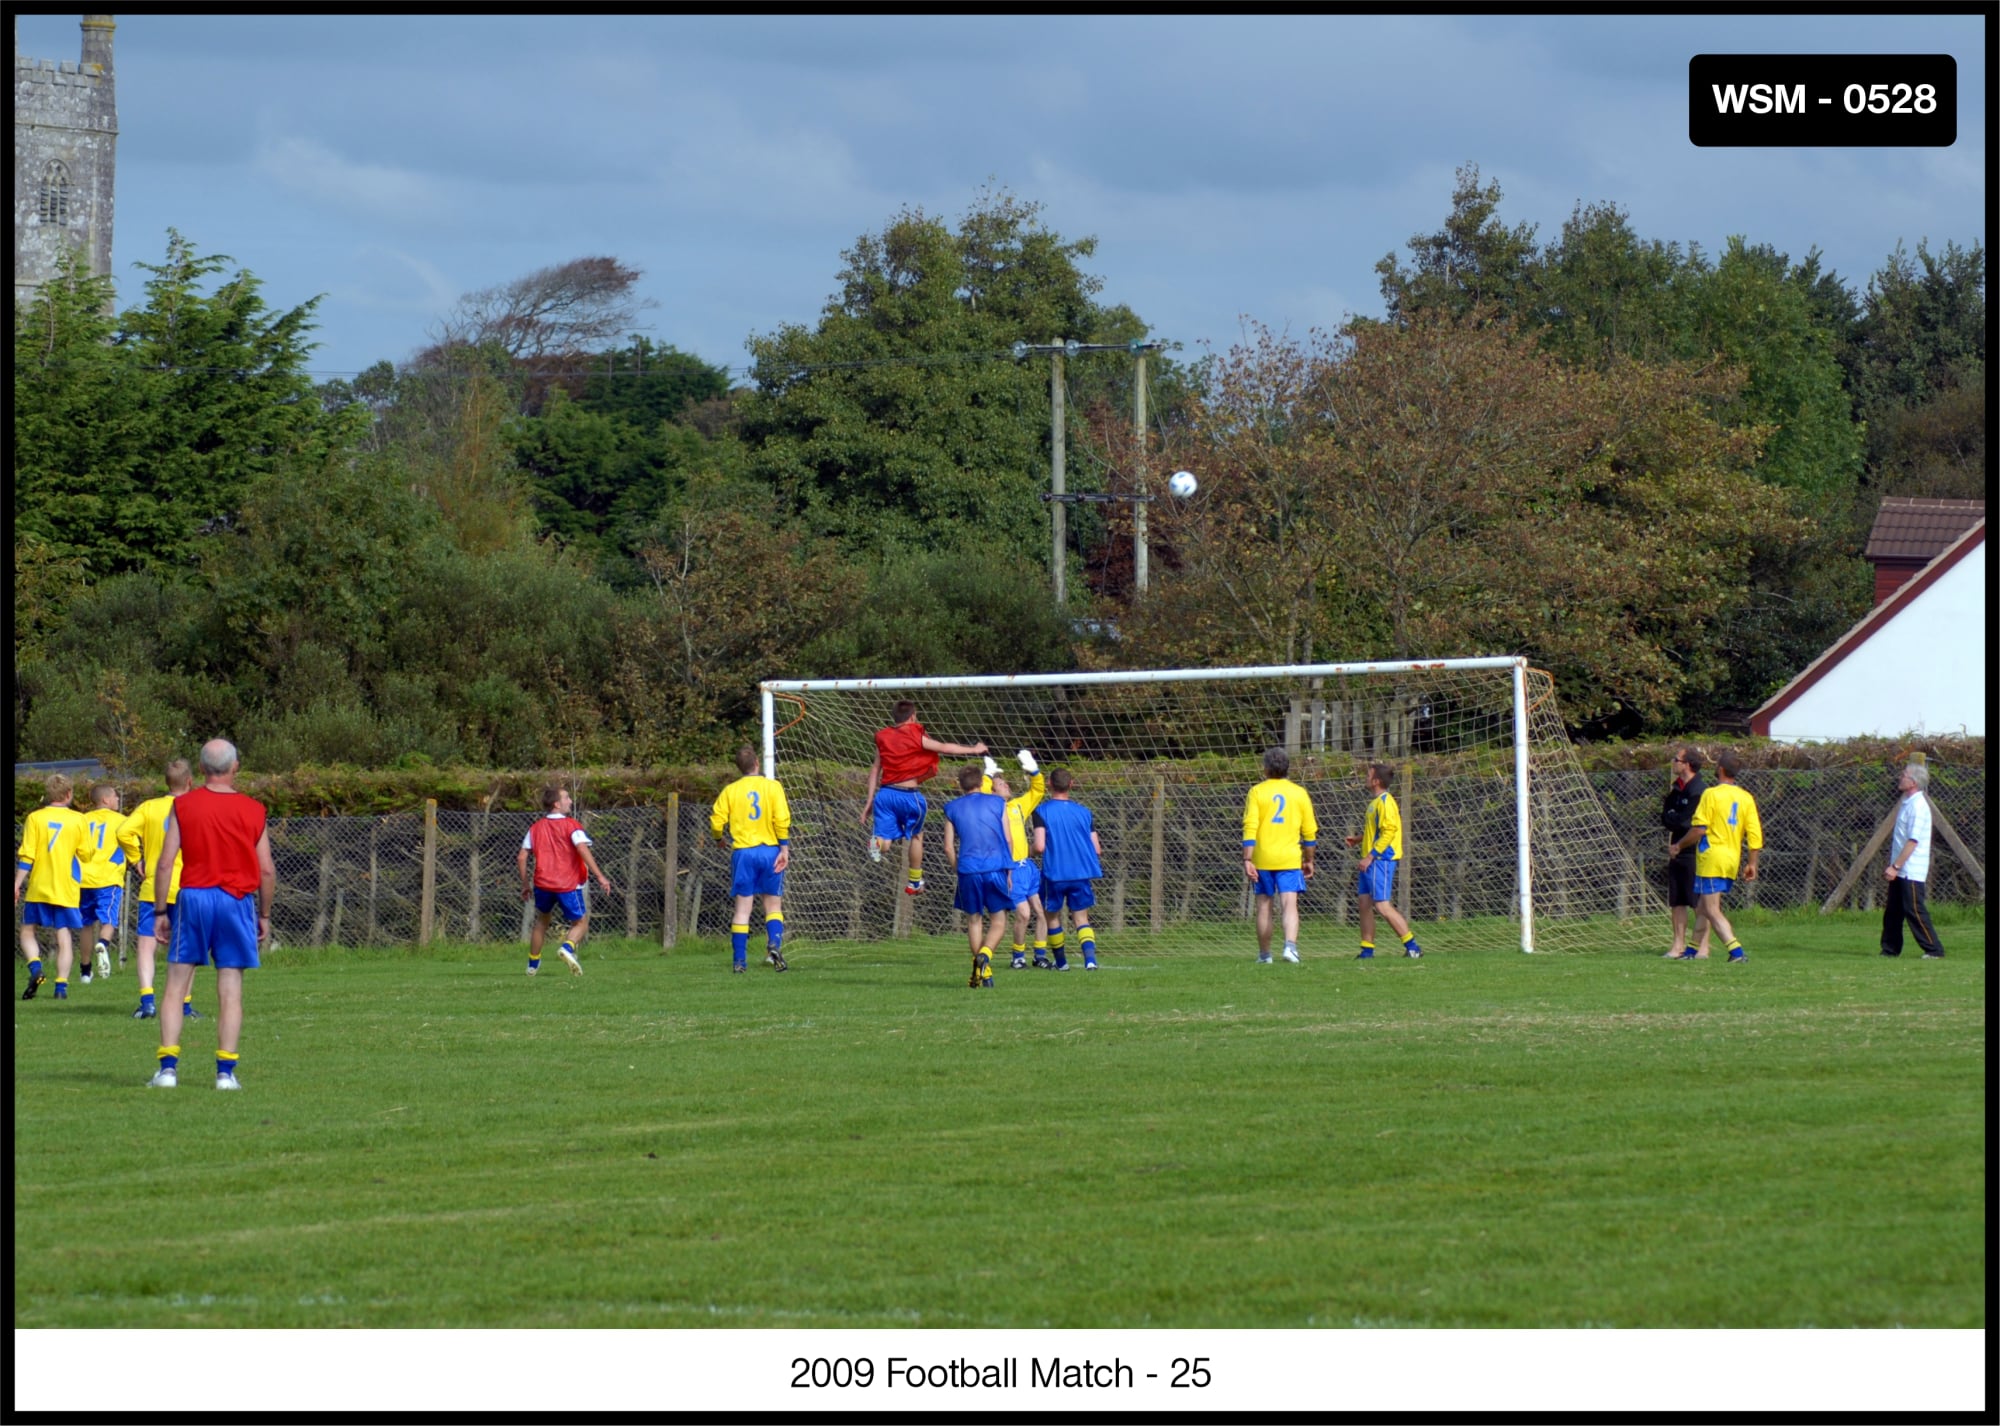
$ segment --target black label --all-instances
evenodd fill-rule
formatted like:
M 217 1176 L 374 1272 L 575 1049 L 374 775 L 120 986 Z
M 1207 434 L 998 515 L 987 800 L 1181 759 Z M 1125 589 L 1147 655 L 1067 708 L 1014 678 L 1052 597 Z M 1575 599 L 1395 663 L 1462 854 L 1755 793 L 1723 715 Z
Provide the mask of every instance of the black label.
M 1769 146 L 1882 146 L 1943 147 L 1956 140 L 1956 59 L 1949 55 L 1756 55 L 1704 54 L 1689 61 L 1689 139 L 1694 145 L 1708 147 Z

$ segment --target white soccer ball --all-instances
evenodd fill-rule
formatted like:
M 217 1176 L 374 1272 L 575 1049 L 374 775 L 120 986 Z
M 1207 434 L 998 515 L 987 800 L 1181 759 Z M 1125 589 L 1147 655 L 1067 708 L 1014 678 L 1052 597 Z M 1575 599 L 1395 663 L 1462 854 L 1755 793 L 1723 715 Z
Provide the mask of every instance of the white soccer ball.
M 1190 471 L 1182 470 L 1174 473 L 1169 480 L 1169 488 L 1176 497 L 1183 499 L 1191 497 L 1199 487 L 1196 478 Z

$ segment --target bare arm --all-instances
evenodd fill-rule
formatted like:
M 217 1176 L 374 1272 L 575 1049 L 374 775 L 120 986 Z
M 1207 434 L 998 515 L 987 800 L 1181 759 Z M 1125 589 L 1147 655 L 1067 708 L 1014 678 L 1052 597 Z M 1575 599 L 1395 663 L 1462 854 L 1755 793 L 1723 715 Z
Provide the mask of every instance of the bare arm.
M 577 847 L 588 873 L 596 877 L 606 894 L 612 894 L 613 890 L 612 884 L 597 864 L 588 844 L 578 843 Z
M 270 910 L 275 898 L 277 875 L 267 826 L 260 836 L 256 849 L 259 868 L 258 913 L 260 943 L 270 939 Z
M 172 881 L 172 870 L 181 848 L 181 831 L 176 817 L 170 813 L 166 822 L 162 844 L 154 876 L 155 886 L 154 894 L 156 938 L 163 943 L 170 939 L 171 929 L 169 904 Z
M 1917 846 L 1916 839 L 1912 838 L 1907 840 L 1885 868 L 1885 879 L 1895 880 L 1901 873 L 1903 866 L 1914 853 Z
M 955 828 L 953 823 L 947 820 L 945 824 L 944 839 L 945 856 L 947 867 L 956 866 L 956 849 Z
M 522 892 L 523 901 L 528 900 L 531 894 L 532 886 L 529 864 L 529 850 L 523 846 L 518 852 L 517 865 Z
M 987 744 L 982 741 L 974 745 L 964 745 L 946 742 L 925 735 L 921 743 L 925 750 L 937 753 L 959 756 L 983 755 L 988 751 Z
M 1669 855 L 1676 855 L 1694 846 L 1706 832 L 1706 824 L 1697 823 L 1692 825 L 1687 833 L 1673 843 Z
M 866 795 L 862 815 L 864 826 L 872 820 L 872 808 L 881 778 L 881 761 L 879 750 L 871 764 Z

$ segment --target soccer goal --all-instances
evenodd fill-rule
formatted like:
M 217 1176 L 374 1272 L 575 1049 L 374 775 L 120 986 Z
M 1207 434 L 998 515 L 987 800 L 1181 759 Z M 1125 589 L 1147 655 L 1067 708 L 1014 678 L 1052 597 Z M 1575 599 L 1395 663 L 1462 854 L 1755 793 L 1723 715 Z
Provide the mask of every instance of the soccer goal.
M 793 814 L 793 854 L 784 897 L 787 925 L 807 938 L 869 940 L 958 932 L 940 818 L 934 810 L 924 837 L 925 894 L 905 897 L 898 856 L 871 863 L 863 811 L 875 730 L 889 723 L 893 703 L 908 698 L 929 735 L 947 743 L 986 743 L 1020 796 L 1029 783 L 1012 756 L 1027 747 L 1046 771 L 1066 766 L 1075 777 L 1074 799 L 1092 810 L 1105 856 L 1092 918 L 1105 956 L 1254 951 L 1252 888 L 1241 870 L 1241 810 L 1268 747 L 1289 751 L 1292 777 L 1312 794 L 1318 822 L 1317 874 L 1301 901 L 1303 951 L 1353 951 L 1356 857 L 1342 839 L 1361 830 L 1370 764 L 1387 763 L 1406 829 L 1394 898 L 1428 950 L 1515 948 L 1541 952 L 1638 946 L 1640 917 L 1665 910 L 1585 777 L 1559 717 L 1550 676 L 1515 658 L 1003 676 L 765 682 L 761 685 L 765 768 L 785 784 Z M 969 759 L 946 757 L 925 790 L 935 810 L 958 792 L 953 774 Z

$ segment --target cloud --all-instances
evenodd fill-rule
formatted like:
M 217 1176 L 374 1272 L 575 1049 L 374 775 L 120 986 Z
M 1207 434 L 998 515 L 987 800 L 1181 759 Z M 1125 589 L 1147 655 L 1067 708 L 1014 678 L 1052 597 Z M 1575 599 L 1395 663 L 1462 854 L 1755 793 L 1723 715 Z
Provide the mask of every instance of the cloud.
M 312 201 L 352 216 L 401 221 L 427 221 L 443 216 L 450 208 L 437 180 L 398 167 L 352 162 L 319 141 L 297 136 L 268 136 L 259 141 L 253 161 L 255 171 Z

